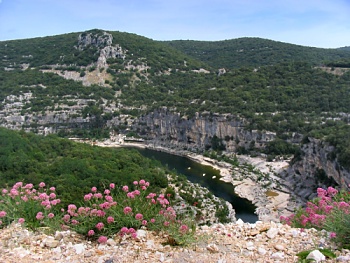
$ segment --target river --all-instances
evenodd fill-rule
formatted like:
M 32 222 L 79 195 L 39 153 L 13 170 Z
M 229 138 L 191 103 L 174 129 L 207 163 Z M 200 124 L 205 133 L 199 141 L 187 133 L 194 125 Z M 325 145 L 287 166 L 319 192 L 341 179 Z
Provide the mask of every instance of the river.
M 157 160 L 163 165 L 167 167 L 171 170 L 175 170 L 177 173 L 185 175 L 191 183 L 197 183 L 206 188 L 216 196 L 220 197 L 229 202 L 230 202 L 235 210 L 237 219 L 241 219 L 245 222 L 254 223 L 258 220 L 258 216 L 254 212 L 256 207 L 249 201 L 241 198 L 235 194 L 233 185 L 229 183 L 226 183 L 220 180 L 220 172 L 212 167 L 200 164 L 191 160 L 188 158 L 170 154 L 164 152 L 141 148 L 132 148 L 139 151 L 143 156 Z

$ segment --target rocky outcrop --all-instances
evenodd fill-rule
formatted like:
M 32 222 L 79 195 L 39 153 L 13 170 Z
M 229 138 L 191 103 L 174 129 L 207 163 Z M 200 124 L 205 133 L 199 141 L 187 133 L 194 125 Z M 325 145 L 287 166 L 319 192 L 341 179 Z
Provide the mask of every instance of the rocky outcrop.
M 312 198 L 315 194 L 315 190 L 319 187 L 325 188 L 331 185 L 337 185 L 344 189 L 348 189 L 350 182 L 350 172 L 343 168 L 339 163 L 337 159 L 331 158 L 335 149 L 328 143 L 324 141 L 312 138 L 308 138 L 308 142 L 301 147 L 302 153 L 300 157 L 295 159 L 287 170 L 281 175 L 290 182 L 290 187 L 298 194 L 306 199 Z
M 112 46 L 113 40 L 113 36 L 105 31 L 101 36 L 100 34 L 84 33 L 80 34 L 78 38 L 78 44 L 77 48 L 80 50 L 83 50 L 91 46 L 95 47 L 99 50 L 100 54 L 97 63 L 97 68 L 104 68 L 108 67 L 107 59 L 112 58 L 120 58 L 125 59 L 126 53 L 127 51 L 122 49 L 118 44 Z
M 246 121 L 233 115 L 229 114 L 224 115 L 204 113 L 196 113 L 193 118 L 187 118 L 178 113 L 171 112 L 165 107 L 139 118 L 138 122 L 134 124 L 134 129 L 140 130 L 150 141 L 151 139 L 154 144 L 170 148 L 186 149 L 194 151 L 203 151 L 212 147 L 214 142 L 221 145 L 229 152 L 235 152 L 239 146 L 248 147 L 253 140 L 256 148 L 262 147 L 269 141 L 275 138 L 275 133 L 263 131 L 263 132 L 255 130 L 249 131 L 245 129 Z

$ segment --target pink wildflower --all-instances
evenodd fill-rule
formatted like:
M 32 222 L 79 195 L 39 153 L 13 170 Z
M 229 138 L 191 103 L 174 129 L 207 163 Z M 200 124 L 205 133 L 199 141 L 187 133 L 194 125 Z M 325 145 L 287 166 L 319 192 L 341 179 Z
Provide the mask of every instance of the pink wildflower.
M 23 224 L 25 221 L 25 219 L 23 218 L 19 218 L 18 221 L 19 224 Z
M 38 212 L 36 216 L 36 219 L 39 220 L 45 219 L 44 218 L 44 216 L 42 212 Z
M 56 194 L 52 192 L 51 194 L 50 192 L 49 198 L 54 199 L 56 198 Z
M 141 179 L 139 182 L 140 185 L 145 185 L 146 181 L 145 183 L 145 180 Z
M 126 227 L 122 227 L 120 231 L 123 233 L 128 233 L 128 228 Z
M 103 217 L 107 214 L 105 212 L 101 210 L 97 210 L 96 215 L 99 217 Z
M 18 182 L 12 187 L 15 189 L 17 189 L 23 186 L 23 183 L 22 182 Z
M 87 201 L 88 201 L 92 198 L 93 194 L 91 193 L 84 195 L 84 200 Z
M 162 224 L 165 226 L 169 226 L 170 223 L 167 221 L 166 221 Z
M 181 225 L 179 229 L 180 232 L 182 233 L 186 233 L 189 229 L 187 225 Z
M 25 202 L 29 201 L 28 200 L 28 197 L 26 196 L 22 196 L 21 199 Z
M 126 185 L 122 187 L 122 189 L 124 192 L 128 192 L 129 191 L 129 187 Z
M 98 238 L 98 242 L 101 244 L 105 244 L 107 242 L 108 238 L 105 236 L 101 236 Z
M 92 187 L 91 190 L 91 191 L 95 193 L 97 190 L 97 188 L 96 187 Z
M 105 198 L 108 202 L 112 203 L 113 201 L 113 197 L 111 196 L 105 196 Z
M 94 198 L 100 199 L 104 197 L 103 196 L 101 193 L 95 193 L 94 196 Z
M 138 185 L 138 181 L 134 181 L 133 183 L 134 185 Z
M 110 183 L 109 187 L 111 188 L 109 189 L 114 189 L 115 188 L 115 184 L 114 183 Z
M 105 189 L 104 193 L 105 195 L 109 195 L 110 194 L 110 190 L 109 189 Z
M 142 220 L 142 225 L 146 226 L 147 224 L 147 220 Z
M 128 198 L 135 198 L 134 192 L 128 192 L 127 195 Z
M 33 184 L 27 184 L 23 187 L 27 189 L 32 189 L 33 188 Z
M 126 207 L 124 209 L 123 208 L 124 214 L 128 214 L 132 212 L 132 208 L 130 207 Z
M 17 189 L 13 188 L 10 190 L 10 194 L 11 196 L 15 196 L 19 195 L 19 193 Z
M 133 228 L 129 228 L 128 231 L 129 234 L 136 233 L 136 230 Z
M 88 236 L 93 236 L 95 234 L 94 230 L 89 230 L 88 232 Z
M 142 220 L 143 219 L 143 215 L 139 213 L 138 212 L 135 216 L 135 219 L 138 220 Z
M 0 211 L 0 218 L 5 217 L 7 213 L 4 211 Z
M 55 187 L 50 187 L 49 190 L 53 192 L 56 190 Z
M 136 233 L 132 233 L 131 236 L 134 240 L 135 239 L 137 238 L 137 233 L 135 232 Z
M 317 192 L 319 198 L 320 196 L 321 198 L 327 195 L 327 191 L 325 189 L 321 188 L 317 188 Z
M 105 225 L 101 222 L 100 222 L 96 224 L 96 228 L 99 230 L 101 230 L 104 226 Z
M 45 193 L 40 193 L 39 195 L 39 199 L 44 200 L 49 199 L 49 196 Z
M 44 206 L 50 205 L 50 201 L 49 200 L 45 200 L 41 202 L 41 205 Z
M 328 187 L 327 191 L 329 196 L 333 197 L 334 196 L 338 193 L 338 189 L 337 191 L 336 189 L 332 187 Z
M 333 239 L 331 238 L 336 238 L 336 233 L 335 232 L 331 232 L 329 235 L 330 238 Z
M 54 215 L 53 213 L 49 213 L 47 217 L 51 219 L 52 217 L 53 219 Z
M 46 184 L 43 182 L 42 181 L 39 185 L 40 188 L 44 188 Z
M 71 221 L 72 226 L 73 225 L 78 225 L 79 223 L 80 222 L 74 219 Z
M 75 211 L 77 209 L 76 205 L 72 204 L 71 204 L 69 205 L 68 206 L 68 210 Z
M 2 189 L 2 193 L 4 194 L 8 193 L 8 190 L 6 189 Z
M 146 198 L 148 199 L 151 199 L 155 197 L 157 195 L 155 193 L 151 193 L 149 194 L 148 195 Z
M 69 214 L 65 214 L 62 219 L 64 219 L 62 220 L 66 223 L 68 223 L 70 219 L 70 215 Z
M 151 223 L 155 223 L 155 219 L 153 217 L 150 221 Z
M 107 219 L 107 223 L 109 223 L 109 224 L 114 222 L 114 218 L 111 216 L 110 215 Z

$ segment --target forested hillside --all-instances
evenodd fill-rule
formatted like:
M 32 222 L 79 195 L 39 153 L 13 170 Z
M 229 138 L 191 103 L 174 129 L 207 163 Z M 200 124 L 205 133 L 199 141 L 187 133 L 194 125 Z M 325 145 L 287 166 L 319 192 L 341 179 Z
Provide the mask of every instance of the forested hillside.
M 193 120 L 200 115 L 218 116 L 228 114 L 242 120 L 245 129 L 274 132 L 279 139 L 288 140 L 296 133 L 331 141 L 338 146 L 336 154 L 340 154 L 343 166 L 350 167 L 349 139 L 346 135 L 349 129 L 350 115 L 350 73 L 347 68 L 350 52 L 346 49 L 323 49 L 300 46 L 256 38 L 245 38 L 214 42 L 196 41 L 181 41 L 159 42 L 134 34 L 96 30 L 49 37 L 0 42 L 0 125 L 12 129 L 22 129 L 39 133 L 56 133 L 62 136 L 75 136 L 87 138 L 106 138 L 113 132 L 143 136 L 146 131 L 135 126 L 139 118 L 166 106 L 168 112 Z
M 350 58 L 350 53 L 348 47 L 337 49 L 325 49 L 312 47 L 308 47 L 280 42 L 266 39 L 256 38 L 239 38 L 230 40 L 218 41 L 200 41 L 186 40 L 164 41 L 169 45 L 181 51 L 190 56 L 206 63 L 215 68 L 229 68 L 252 67 L 258 67 L 264 65 L 274 65 L 283 62 L 299 62 L 303 61 L 315 65 L 321 65 L 329 61 L 338 60 L 345 58 Z
M 139 180 L 142 178 L 150 182 L 154 191 L 167 187 L 168 185 L 165 168 L 155 161 L 145 158 L 135 150 L 94 147 L 87 144 L 77 143 L 53 135 L 47 136 L 40 136 L 30 133 L 11 131 L 0 127 L 0 187 L 11 186 L 17 182 L 20 181 L 37 185 L 43 181 L 51 185 L 56 187 L 57 192 L 65 202 L 65 205 L 80 199 L 94 186 L 102 188 L 108 186 L 111 182 L 115 183 L 119 186 L 126 185 L 132 185 L 132 181 Z

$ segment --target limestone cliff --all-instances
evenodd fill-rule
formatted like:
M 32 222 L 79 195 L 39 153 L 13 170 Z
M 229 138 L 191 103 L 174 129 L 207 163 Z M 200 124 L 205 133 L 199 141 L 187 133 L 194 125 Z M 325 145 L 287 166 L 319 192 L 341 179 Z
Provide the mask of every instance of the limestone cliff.
M 139 130 L 150 140 L 155 144 L 171 148 L 185 149 L 202 152 L 207 149 L 213 146 L 213 138 L 215 137 L 218 142 L 223 145 L 227 152 L 235 152 L 238 146 L 248 147 L 254 140 L 255 147 L 259 148 L 275 138 L 275 133 L 269 132 L 254 131 L 249 131 L 244 128 L 247 124 L 246 120 L 234 116 L 230 114 L 222 115 L 216 114 L 196 113 L 195 117 L 189 118 L 182 116 L 178 113 L 172 113 L 165 107 L 144 116 L 140 117 L 134 125 L 134 129 Z
M 321 187 L 325 188 L 331 185 L 337 185 L 344 189 L 348 189 L 350 182 L 350 172 L 345 169 L 341 166 L 336 158 L 332 158 L 334 150 L 334 147 L 323 141 L 312 138 L 308 138 L 307 142 L 303 144 L 301 150 L 302 150 L 301 155 L 294 160 L 288 169 L 282 176 L 289 181 L 291 188 L 298 194 L 306 199 L 314 197 L 316 188 Z

